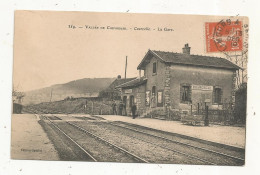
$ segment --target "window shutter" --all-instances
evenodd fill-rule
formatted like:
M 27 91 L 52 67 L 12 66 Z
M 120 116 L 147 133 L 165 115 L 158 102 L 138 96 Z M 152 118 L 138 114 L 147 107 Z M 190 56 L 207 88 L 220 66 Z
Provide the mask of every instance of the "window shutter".
M 154 75 L 157 71 L 157 62 L 154 62 L 153 65 L 153 73 Z
M 224 103 L 222 102 L 223 96 L 223 90 L 224 89 L 220 88 L 220 104 Z
M 180 102 L 183 102 L 182 96 L 184 91 L 183 92 L 183 87 L 181 83 L 180 88 Z
M 158 59 L 156 62 L 156 73 L 157 75 L 158 67 Z
M 191 97 L 192 93 L 191 88 L 191 86 L 189 86 L 188 91 L 188 101 L 191 102 L 192 102 Z
M 212 101 L 214 103 L 216 103 L 215 88 L 215 86 L 213 86 L 213 90 Z

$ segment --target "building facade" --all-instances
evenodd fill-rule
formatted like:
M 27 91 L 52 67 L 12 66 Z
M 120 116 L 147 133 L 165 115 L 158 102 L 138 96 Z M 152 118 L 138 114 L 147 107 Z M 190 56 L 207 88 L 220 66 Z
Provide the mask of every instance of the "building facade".
M 133 80 L 118 86 L 121 90 L 121 96 L 129 112 L 132 105 L 135 102 L 137 106 L 137 113 L 140 115 L 145 115 L 152 111 L 159 111 L 156 115 L 166 115 L 168 110 L 189 111 L 192 107 L 195 111 L 198 106 L 202 106 L 206 104 L 210 109 L 220 109 L 225 102 L 235 103 L 235 82 L 236 72 L 241 68 L 231 62 L 223 58 L 195 55 L 190 55 L 190 48 L 187 43 L 183 49 L 183 53 L 164 52 L 160 51 L 148 50 L 148 51 L 138 66 L 137 69 L 144 72 L 144 76 Z

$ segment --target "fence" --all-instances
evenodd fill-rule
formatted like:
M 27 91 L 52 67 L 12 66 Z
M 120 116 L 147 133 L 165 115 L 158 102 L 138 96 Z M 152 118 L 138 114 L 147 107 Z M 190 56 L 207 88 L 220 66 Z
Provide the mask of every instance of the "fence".
M 206 104 L 202 105 L 203 104 L 191 105 L 191 108 L 189 112 L 190 115 L 206 115 L 206 112 L 208 112 L 208 118 L 210 123 L 219 124 L 229 125 L 235 123 L 234 116 L 234 111 L 233 104 L 231 103 L 222 103 L 222 104 L 215 107 L 214 108 L 211 106 L 208 107 L 208 111 L 206 111 Z

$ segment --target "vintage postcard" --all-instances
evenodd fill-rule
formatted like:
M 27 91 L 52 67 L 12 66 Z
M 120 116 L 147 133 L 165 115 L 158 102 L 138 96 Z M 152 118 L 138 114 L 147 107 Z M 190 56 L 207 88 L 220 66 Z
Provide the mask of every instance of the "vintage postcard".
M 248 17 L 234 16 L 215 16 L 115 13 L 35 11 L 15 11 L 13 85 L 13 103 L 11 147 L 11 159 L 105 162 L 174 164 L 241 166 L 245 164 L 245 149 L 247 86 L 248 40 L 249 22 Z

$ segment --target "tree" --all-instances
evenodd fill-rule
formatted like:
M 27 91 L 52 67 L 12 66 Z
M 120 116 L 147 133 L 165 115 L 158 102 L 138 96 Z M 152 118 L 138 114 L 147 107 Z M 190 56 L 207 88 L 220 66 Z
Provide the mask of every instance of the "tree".
M 12 91 L 13 102 L 21 103 L 23 98 L 25 97 L 25 93 L 23 92 L 18 91 L 14 89 Z

